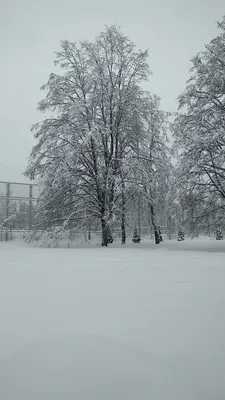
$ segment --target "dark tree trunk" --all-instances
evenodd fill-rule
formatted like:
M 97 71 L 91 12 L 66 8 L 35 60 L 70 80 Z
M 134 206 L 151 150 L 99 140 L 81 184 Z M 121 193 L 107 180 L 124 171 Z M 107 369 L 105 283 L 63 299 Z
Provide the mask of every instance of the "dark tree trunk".
M 160 243 L 160 236 L 158 230 L 158 228 L 156 224 L 155 218 L 155 214 L 153 205 L 150 205 L 150 210 L 151 220 L 154 232 L 155 239 L 155 243 L 158 244 Z
M 161 230 L 159 226 L 158 229 L 158 233 L 160 242 L 164 241 L 163 240 Z
M 121 229 L 122 235 L 121 244 L 126 244 L 126 235 L 125 220 L 125 216 L 126 215 L 122 214 Z
M 158 244 L 160 243 L 160 240 L 159 235 L 157 229 L 157 227 L 152 228 L 154 229 L 155 243 Z
M 107 247 L 108 245 L 108 229 L 107 224 L 104 218 L 101 218 L 101 222 L 102 234 L 102 246 L 103 246 Z
M 88 228 L 88 240 L 91 241 L 91 223 L 89 219 Z

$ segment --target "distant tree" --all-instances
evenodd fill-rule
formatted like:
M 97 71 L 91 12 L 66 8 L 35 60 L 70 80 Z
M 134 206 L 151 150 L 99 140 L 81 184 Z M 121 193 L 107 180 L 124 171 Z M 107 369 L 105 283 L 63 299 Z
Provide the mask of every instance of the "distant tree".
M 158 229 L 159 241 L 162 242 L 163 240 L 162 236 L 161 229 L 159 226 Z
M 139 195 L 142 196 L 148 207 L 152 226 L 154 231 L 155 241 L 156 245 L 160 243 L 160 233 L 158 228 L 161 220 L 164 216 L 167 196 L 170 186 L 170 176 L 172 169 L 170 161 L 170 151 L 168 147 L 168 140 L 167 135 L 169 128 L 168 114 L 164 112 L 160 109 L 160 99 L 156 96 L 148 96 L 144 118 L 144 136 L 139 144 L 138 150 L 135 155 L 136 161 L 134 164 L 136 180 L 136 185 L 139 189 Z
M 137 228 L 138 227 L 135 227 L 132 239 L 133 243 L 140 243 L 141 239 L 138 233 Z
M 223 236 L 221 228 L 217 228 L 216 233 L 216 240 L 222 240 L 223 238 Z
M 181 229 L 179 229 L 178 234 L 177 241 L 184 241 L 185 239 L 185 235 L 183 230 Z

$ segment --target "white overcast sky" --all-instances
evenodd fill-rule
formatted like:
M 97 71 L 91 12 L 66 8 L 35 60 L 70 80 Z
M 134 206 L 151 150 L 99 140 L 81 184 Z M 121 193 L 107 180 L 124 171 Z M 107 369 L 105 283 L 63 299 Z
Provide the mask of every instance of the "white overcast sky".
M 48 76 L 53 70 L 54 51 L 59 50 L 60 40 L 65 39 L 76 41 L 83 39 L 92 40 L 105 26 L 115 23 L 121 27 L 123 33 L 131 38 L 139 48 L 150 50 L 149 62 L 153 73 L 148 86 L 149 90 L 160 96 L 162 100 L 162 106 L 167 110 L 176 110 L 176 97 L 184 88 L 190 66 L 189 59 L 204 47 L 218 32 L 216 23 L 225 13 L 225 0 L 93 0 L 0 0 L 0 151 L 0 168 L 4 164 L 10 167 L 15 171 L 22 173 L 26 166 L 28 157 L 34 142 L 30 128 L 32 124 L 44 117 L 36 111 L 38 102 L 44 94 L 38 88 L 47 81 Z M 4 178 L 0 170 L 0 180 Z

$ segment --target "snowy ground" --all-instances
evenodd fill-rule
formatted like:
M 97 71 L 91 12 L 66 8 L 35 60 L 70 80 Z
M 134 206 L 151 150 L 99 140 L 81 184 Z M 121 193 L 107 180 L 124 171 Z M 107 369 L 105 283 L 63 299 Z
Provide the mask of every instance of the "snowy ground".
M 18 242 L 0 243 L 0 400 L 7 400 L 148 400 L 225 400 L 225 242 L 198 240 L 182 242 L 166 242 L 158 246 L 144 242 L 140 245 L 112 246 L 108 248 L 46 249 L 29 247 Z

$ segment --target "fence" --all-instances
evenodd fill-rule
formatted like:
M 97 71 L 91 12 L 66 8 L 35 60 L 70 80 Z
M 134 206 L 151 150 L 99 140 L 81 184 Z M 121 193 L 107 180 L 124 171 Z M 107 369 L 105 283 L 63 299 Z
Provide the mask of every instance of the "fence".
M 9 230 L 20 229 L 31 229 L 33 222 L 34 210 L 38 195 L 38 184 L 31 184 L 11 182 L 4 182 L 0 181 L 0 223 L 1 229 Z M 6 237 L 11 236 L 6 233 Z M 2 238 L 2 232 L 1 235 Z
M 35 207 L 38 196 L 38 184 L 31 184 L 12 182 L 6 182 L 0 181 L 0 240 L 8 240 L 12 238 L 12 232 L 18 231 L 31 230 L 33 225 L 33 221 L 35 213 Z M 141 236 L 147 236 L 152 235 L 152 231 L 150 226 L 141 226 Z M 134 227 L 136 222 L 132 221 L 127 227 L 127 235 L 132 236 Z M 166 226 L 161 226 L 161 232 L 164 234 L 170 232 L 170 237 L 174 230 L 170 227 Z M 120 235 L 120 229 L 118 226 L 118 233 L 116 228 L 114 233 Z M 93 233 L 94 233 L 96 228 L 94 228 Z

